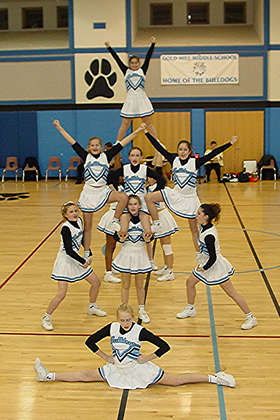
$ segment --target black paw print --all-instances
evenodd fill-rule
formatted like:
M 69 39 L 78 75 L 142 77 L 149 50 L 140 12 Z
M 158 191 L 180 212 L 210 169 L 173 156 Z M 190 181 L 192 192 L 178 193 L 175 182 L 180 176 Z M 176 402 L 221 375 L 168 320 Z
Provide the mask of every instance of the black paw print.
M 114 91 L 109 87 L 112 86 L 117 82 L 117 76 L 115 72 L 111 72 L 111 65 L 109 61 L 105 59 L 101 59 L 101 69 L 100 67 L 100 63 L 99 59 L 94 59 L 90 65 L 90 69 L 86 72 L 84 77 L 87 84 L 92 87 L 89 90 L 86 95 L 88 99 L 92 99 L 96 97 L 100 96 L 108 98 L 112 98 L 114 95 Z

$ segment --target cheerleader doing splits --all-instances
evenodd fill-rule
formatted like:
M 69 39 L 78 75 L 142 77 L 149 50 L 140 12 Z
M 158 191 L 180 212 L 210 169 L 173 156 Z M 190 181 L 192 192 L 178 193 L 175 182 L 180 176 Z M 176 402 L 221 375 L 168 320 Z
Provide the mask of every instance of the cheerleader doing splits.
M 147 253 L 145 240 L 144 237 L 144 230 L 139 217 L 141 202 L 139 197 L 134 195 L 130 195 L 127 204 L 128 213 L 122 215 L 120 221 L 121 223 L 120 240 L 124 241 L 121 249 L 119 253 L 113 261 L 112 268 L 122 274 L 122 284 L 121 295 L 122 303 L 128 303 L 131 279 L 131 275 L 135 275 L 135 282 L 137 297 L 139 308 L 139 318 L 145 323 L 149 323 L 150 319 L 148 314 L 145 309 L 144 275 L 152 271 L 152 266 Z M 126 234 L 126 228 L 128 224 L 128 229 Z
M 151 361 L 160 357 L 170 350 L 168 343 L 148 330 L 137 324 L 133 320 L 133 313 L 132 308 L 128 305 L 122 303 L 117 310 L 117 321 L 107 325 L 90 336 L 85 343 L 89 349 L 102 359 L 107 363 L 98 369 L 64 373 L 49 372 L 41 362 L 39 358 L 36 359 L 34 367 L 38 381 L 93 382 L 107 382 L 109 386 L 121 389 L 129 389 L 146 388 L 151 385 L 156 384 L 176 386 L 193 383 L 209 383 L 222 385 L 230 387 L 235 387 L 236 383 L 234 377 L 223 372 L 219 372 L 215 374 L 208 375 L 196 373 L 185 373 L 176 375 L 166 372 Z M 105 353 L 98 347 L 97 343 L 105 337 L 110 337 L 112 349 L 111 355 Z M 145 341 L 151 343 L 159 348 L 151 354 L 141 355 L 141 344 Z
M 196 311 L 194 305 L 196 293 L 196 286 L 200 281 L 209 286 L 216 285 L 220 285 L 224 291 L 240 308 L 246 316 L 245 322 L 241 324 L 241 329 L 248 330 L 258 325 L 256 319 L 250 310 L 245 300 L 235 289 L 230 279 L 234 272 L 233 268 L 226 258 L 221 255 L 217 231 L 212 222 L 219 220 L 219 215 L 221 210 L 219 204 L 201 204 L 197 214 L 197 221 L 200 228 L 199 237 L 200 251 L 197 255 L 198 265 L 193 271 L 191 275 L 187 280 L 186 284 L 188 304 L 183 311 L 177 314 L 177 318 L 195 317 Z
M 109 163 L 122 149 L 126 145 L 141 131 L 145 128 L 142 125 L 136 130 L 128 136 L 116 144 L 108 151 L 102 152 L 102 143 L 101 139 L 97 137 L 93 137 L 89 139 L 87 151 L 68 133 L 64 129 L 58 120 L 54 120 L 53 124 L 59 132 L 73 148 L 80 157 L 84 163 L 84 170 L 85 184 L 79 199 L 78 204 L 83 213 L 84 223 L 84 241 L 85 257 L 89 256 L 89 251 L 91 239 L 92 221 L 92 213 L 98 211 L 107 203 L 118 202 L 115 212 L 113 223 L 115 231 L 119 229 L 119 219 L 127 203 L 127 196 L 123 193 L 111 190 L 107 184 L 107 178 L 109 170 Z
M 195 249 L 198 251 L 198 247 L 197 236 L 198 238 L 197 224 L 195 219 L 197 210 L 199 208 L 200 202 L 196 191 L 197 171 L 200 167 L 215 156 L 226 150 L 237 141 L 237 137 L 232 137 L 231 141 L 217 148 L 210 153 L 202 157 L 198 158 L 193 157 L 190 142 L 182 139 L 177 146 L 177 153 L 170 153 L 165 148 L 152 134 L 145 130 L 145 134 L 154 147 L 168 160 L 172 166 L 172 176 L 174 188 L 166 187 L 160 191 L 147 194 L 146 199 L 147 206 L 154 222 L 154 228 L 158 229 L 160 224 L 155 203 L 164 201 L 170 210 L 179 216 L 188 219 Z
M 156 134 L 155 130 L 151 123 L 151 116 L 154 112 L 152 105 L 144 90 L 145 78 L 153 52 L 156 40 L 154 36 L 151 39 L 151 45 L 146 55 L 143 65 L 140 67 L 140 58 L 134 55 L 129 57 L 128 66 L 124 64 L 118 55 L 113 49 L 107 41 L 105 45 L 124 75 L 125 83 L 127 91 L 127 96 L 121 111 L 122 123 L 118 133 L 117 139 L 119 140 L 123 138 L 131 124 L 131 121 L 135 118 L 141 118 L 149 127 L 154 136 Z
M 90 284 L 88 314 L 100 316 L 107 316 L 106 312 L 99 308 L 96 304 L 100 283 L 98 278 L 91 267 L 91 258 L 85 259 L 78 254 L 80 248 L 83 242 L 83 227 L 78 208 L 75 203 L 71 201 L 63 204 L 61 211 L 64 221 L 61 231 L 61 243 L 53 269 L 51 278 L 57 281 L 58 289 L 56 294 L 49 304 L 46 313 L 42 316 L 41 325 L 47 330 L 53 330 L 52 318 L 51 315 L 56 309 L 66 296 L 69 283 L 73 283 L 85 278 Z

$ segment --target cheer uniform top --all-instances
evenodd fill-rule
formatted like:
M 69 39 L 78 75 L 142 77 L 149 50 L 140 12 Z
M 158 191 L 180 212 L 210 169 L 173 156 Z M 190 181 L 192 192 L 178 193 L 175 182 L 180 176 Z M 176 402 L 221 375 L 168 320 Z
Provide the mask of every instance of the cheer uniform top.
M 157 382 L 163 377 L 164 373 L 162 369 L 151 362 L 140 364 L 136 360 L 141 354 L 141 342 L 146 341 L 155 345 L 159 348 L 155 352 L 156 357 L 160 357 L 170 350 L 168 343 L 148 330 L 141 326 L 135 323 L 132 324 L 131 328 L 127 331 L 122 328 L 119 322 L 114 322 L 107 325 L 89 337 L 85 343 L 93 352 L 97 352 L 99 348 L 96 343 L 106 337 L 111 337 L 112 355 L 114 359 L 114 364 L 108 363 L 98 369 L 100 375 L 110 386 L 123 389 L 128 389 L 145 388 Z
M 78 203 L 80 209 L 84 212 L 95 212 L 101 209 L 106 203 L 109 197 L 111 190 L 107 184 L 107 179 L 109 171 L 109 163 L 123 148 L 121 144 L 117 143 L 109 150 L 96 155 L 87 152 L 77 141 L 72 147 L 82 160 L 84 164 L 84 172 L 85 184 L 80 196 Z
M 86 262 L 86 259 L 82 258 L 78 253 L 83 241 L 83 226 L 82 221 L 80 218 L 76 221 L 67 221 L 63 223 L 61 233 L 61 241 L 59 250 L 56 258 L 51 276 L 52 279 L 62 281 L 73 282 L 81 280 L 90 275 L 94 270 L 90 267 L 85 268 L 81 266 Z
M 154 171 L 150 168 L 143 164 L 134 165 L 130 164 L 127 164 L 115 171 L 110 171 L 108 178 L 108 184 L 115 182 L 121 177 L 125 178 L 123 183 L 124 191 L 127 195 L 136 195 L 140 197 L 141 203 L 141 210 L 145 212 L 145 213 L 149 213 L 144 197 L 147 192 L 146 187 L 147 178 L 150 177 L 156 180 L 157 184 L 159 185 L 158 189 L 164 188 L 165 184 L 165 180 L 161 175 Z
M 199 271 L 196 267 L 193 271 L 194 276 L 203 282 L 208 285 L 213 285 L 220 284 L 228 280 L 230 276 L 232 276 L 234 272 L 234 269 L 227 259 L 223 257 L 220 251 L 220 246 L 217 232 L 216 227 L 210 223 L 200 227 L 199 238 L 199 254 L 197 255 L 197 259 L 200 267 L 202 267 L 204 271 Z
M 128 228 L 127 237 L 122 245 L 122 247 L 119 253 L 113 261 L 112 266 L 113 269 L 119 272 L 132 274 L 136 274 L 147 273 L 152 271 L 152 266 L 147 254 L 146 245 L 143 236 L 144 231 L 142 225 L 140 221 L 139 216 L 131 216 Z
M 161 192 L 164 200 L 168 208 L 180 217 L 191 219 L 195 219 L 200 203 L 196 190 L 197 174 L 197 170 L 204 164 L 220 153 L 229 148 L 232 144 L 229 142 L 217 148 L 210 153 L 202 157 L 198 158 L 191 156 L 184 160 L 179 158 L 177 153 L 169 153 L 162 144 L 149 133 L 145 133 L 147 137 L 152 144 L 168 161 L 172 166 L 172 179 L 174 184 L 174 188 L 165 187 Z

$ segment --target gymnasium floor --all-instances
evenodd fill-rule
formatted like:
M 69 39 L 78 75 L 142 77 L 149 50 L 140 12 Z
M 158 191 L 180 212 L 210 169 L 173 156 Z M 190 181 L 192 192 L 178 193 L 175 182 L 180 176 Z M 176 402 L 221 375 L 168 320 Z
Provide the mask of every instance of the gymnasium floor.
M 175 314 L 185 306 L 185 277 L 194 265 L 194 252 L 186 222 L 182 219 L 177 220 L 182 230 L 173 237 L 176 281 L 159 283 L 153 275 L 147 281 L 147 305 L 152 320 L 148 327 L 171 343 L 172 350 L 158 361 L 158 365 L 171 372 L 194 372 L 209 373 L 223 369 L 236 376 L 237 389 L 223 388 L 215 385 L 199 384 L 175 388 L 159 386 L 128 392 L 109 388 L 105 383 L 36 383 L 33 367 L 34 358 L 38 355 L 51 371 L 78 370 L 82 368 L 95 368 L 102 365 L 102 360 L 92 354 L 84 345 L 85 338 L 93 331 L 114 319 L 115 308 L 120 303 L 120 285 L 102 282 L 99 303 L 108 313 L 108 317 L 103 319 L 86 315 L 88 286 L 86 282 L 80 282 L 70 287 L 69 295 L 54 315 L 55 331 L 47 332 L 40 327 L 40 316 L 56 290 L 56 283 L 49 278 L 59 243 L 60 204 L 78 198 L 81 187 L 70 182 L 26 183 L 8 181 L 0 186 L 0 193 L 30 193 L 29 198 L 8 199 L 0 195 L 0 210 L 2 230 L 0 257 L 0 414 L 1 420 L 12 420 L 133 419 L 197 419 L 201 420 L 224 419 L 236 420 L 279 419 L 279 381 L 280 373 L 279 350 L 279 332 L 280 202 L 280 182 L 267 181 L 243 184 L 203 184 L 199 186 L 199 195 L 202 202 L 219 202 L 222 206 L 221 220 L 218 226 L 222 251 L 238 271 L 233 279 L 236 287 L 246 298 L 259 323 L 258 327 L 248 332 L 239 329 L 243 318 L 240 311 L 218 287 L 209 289 L 199 284 L 197 296 L 198 317 L 182 320 L 175 319 Z M 102 277 L 104 266 L 101 248 L 104 243 L 104 236 L 94 229 L 92 245 L 95 271 Z M 161 265 L 160 245 L 156 243 L 156 261 Z M 136 310 L 135 291 L 132 287 L 131 301 Z M 100 348 L 108 352 L 109 344 L 105 339 Z M 94 226 L 100 218 L 100 213 L 94 217 Z M 153 347 L 144 345 L 142 350 L 148 351 Z

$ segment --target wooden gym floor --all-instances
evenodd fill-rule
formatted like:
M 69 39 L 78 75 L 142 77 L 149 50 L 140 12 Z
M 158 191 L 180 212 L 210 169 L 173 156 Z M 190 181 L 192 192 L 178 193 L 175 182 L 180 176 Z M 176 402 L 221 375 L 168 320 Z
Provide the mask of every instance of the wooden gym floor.
M 279 331 L 280 201 L 280 183 L 271 181 L 242 184 L 218 184 L 214 182 L 198 186 L 201 202 L 219 202 L 222 206 L 221 220 L 218 226 L 223 254 L 232 262 L 238 272 L 233 278 L 235 286 L 246 298 L 259 323 L 258 327 L 248 332 L 239 330 L 243 317 L 240 311 L 222 292 L 219 287 L 208 289 L 200 284 L 197 295 L 197 318 L 177 320 L 174 315 L 185 306 L 185 278 L 194 265 L 194 252 L 186 222 L 182 219 L 177 219 L 181 229 L 173 238 L 176 280 L 160 284 L 153 275 L 147 281 L 147 305 L 151 320 L 150 329 L 170 342 L 172 350 L 158 361 L 158 365 L 171 372 L 194 372 L 209 373 L 223 369 L 233 374 L 238 382 L 235 390 L 206 384 L 191 385 L 174 388 L 157 385 L 147 389 L 128 392 L 110 388 L 104 383 L 38 383 L 33 372 L 33 361 L 38 355 L 51 371 L 78 370 L 82 368 L 94 368 L 102 365 L 102 360 L 92 354 L 84 345 L 85 338 L 93 331 L 114 319 L 115 309 L 120 301 L 120 285 L 102 283 L 98 302 L 109 314 L 104 320 L 86 315 L 88 286 L 86 282 L 80 282 L 72 286 L 66 299 L 54 314 L 55 331 L 47 332 L 40 327 L 40 317 L 56 290 L 56 283 L 49 278 L 59 243 L 60 204 L 78 198 L 81 187 L 71 182 L 25 183 L 8 181 L 0 186 L 0 193 L 18 193 L 19 198 L 0 196 L 0 209 L 2 232 L 0 256 L 0 347 L 0 419 L 5 420 L 18 420 L 127 419 L 197 419 L 201 420 L 224 419 L 236 420 L 279 419 L 279 381 L 280 373 L 279 350 Z M 101 250 L 105 237 L 94 229 L 92 245 L 95 271 L 102 278 L 104 270 L 104 260 Z M 159 242 L 156 246 L 156 262 L 161 266 L 162 260 Z M 131 288 L 131 301 L 136 310 L 135 289 Z M 109 343 L 105 340 L 100 347 L 109 350 Z M 100 218 L 100 213 L 93 218 L 95 226 Z M 151 346 L 143 345 L 145 353 Z

